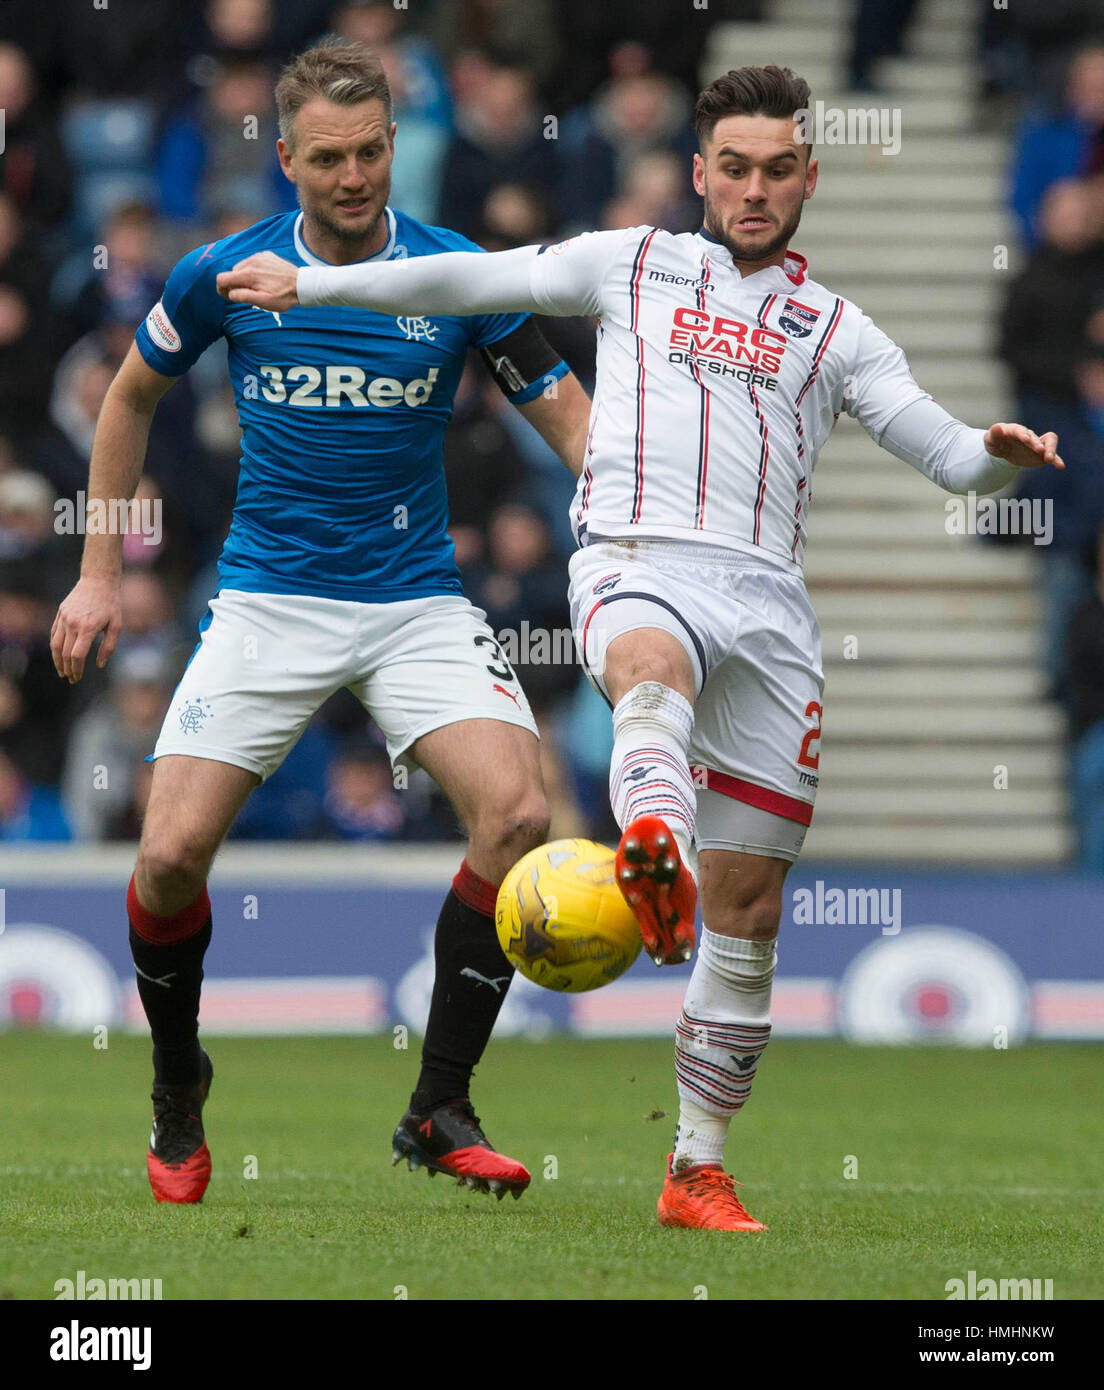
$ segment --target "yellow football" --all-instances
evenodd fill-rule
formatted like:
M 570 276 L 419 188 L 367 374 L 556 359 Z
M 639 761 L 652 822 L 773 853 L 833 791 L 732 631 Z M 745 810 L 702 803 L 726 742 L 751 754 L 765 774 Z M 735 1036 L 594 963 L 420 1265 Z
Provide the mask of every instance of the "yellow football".
M 565 839 L 542 845 L 518 860 L 501 884 L 496 903 L 496 927 L 501 947 L 514 967 L 536 984 L 561 992 L 584 992 L 604 986 L 629 969 L 643 945 L 636 919 L 615 881 L 614 850 L 585 839 Z

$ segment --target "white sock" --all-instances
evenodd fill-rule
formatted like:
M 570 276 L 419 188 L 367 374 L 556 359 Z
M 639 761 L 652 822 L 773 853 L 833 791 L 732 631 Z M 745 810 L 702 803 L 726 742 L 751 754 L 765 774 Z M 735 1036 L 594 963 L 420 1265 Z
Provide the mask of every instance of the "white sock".
M 652 814 L 662 817 L 675 837 L 682 857 L 696 877 L 696 858 L 692 849 L 696 804 L 696 793 L 688 761 L 693 715 L 692 705 L 675 690 L 656 681 L 640 682 L 621 698 L 613 712 L 614 743 L 609 782 L 611 809 L 622 830 L 639 815 Z
M 770 1036 L 770 994 L 776 963 L 776 939 L 762 943 L 721 935 L 704 928 L 697 958 L 676 1029 L 676 1072 L 680 1101 L 680 1115 L 674 1150 L 674 1170 L 704 1163 L 721 1163 L 730 1119 L 747 1100 L 760 1058 Z

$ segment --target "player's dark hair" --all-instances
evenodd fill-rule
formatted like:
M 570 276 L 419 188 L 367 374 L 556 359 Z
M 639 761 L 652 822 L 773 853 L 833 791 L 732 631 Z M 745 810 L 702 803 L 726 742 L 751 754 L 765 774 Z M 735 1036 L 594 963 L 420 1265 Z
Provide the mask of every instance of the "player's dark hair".
M 699 149 L 703 150 L 719 120 L 730 115 L 764 115 L 777 118 L 798 119 L 796 113 L 810 109 L 810 85 L 790 70 L 772 64 L 763 67 L 749 66 L 730 70 L 715 80 L 699 94 L 695 107 L 694 126 Z
M 348 40 L 333 34 L 326 34 L 316 43 L 291 59 L 284 67 L 277 82 L 275 93 L 280 134 L 290 149 L 294 147 L 294 119 L 301 107 L 314 98 L 321 97 L 338 105 L 354 105 L 372 99 L 380 100 L 384 108 L 386 125 L 390 126 L 392 119 L 392 98 L 387 77 L 378 55 L 365 44 Z

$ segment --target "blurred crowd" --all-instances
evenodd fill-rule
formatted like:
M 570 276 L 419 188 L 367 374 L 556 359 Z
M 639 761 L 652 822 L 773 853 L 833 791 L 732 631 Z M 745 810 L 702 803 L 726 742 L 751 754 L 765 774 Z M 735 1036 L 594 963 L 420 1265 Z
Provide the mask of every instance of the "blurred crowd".
M 234 501 L 239 434 L 223 354 L 214 346 L 159 405 L 138 500 L 161 509 L 159 537 L 126 536 L 122 640 L 113 661 L 72 687 L 57 680 L 47 647 L 54 609 L 77 575 L 81 535 L 57 525 L 58 505 L 79 502 L 98 410 L 115 371 L 177 257 L 296 203 L 275 159 L 274 78 L 284 58 L 327 31 L 366 41 L 380 52 L 391 83 L 398 126 L 392 202 L 417 218 L 453 227 L 491 250 L 556 239 L 580 229 L 650 223 L 683 232 L 701 224 L 690 180 L 691 112 L 712 27 L 721 21 L 770 19 L 772 0 L 710 0 L 708 6 L 601 0 L 156 0 L 99 10 L 85 0 L 8 0 L 0 15 L 0 511 L 0 839 L 126 840 L 137 836 L 151 772 L 146 760 L 216 581 L 215 564 Z M 977 0 L 979 99 L 1011 115 L 1009 201 L 1020 234 L 1020 259 L 999 323 L 1000 353 L 1012 373 L 1019 418 L 1037 430 L 1056 429 L 1074 469 L 1026 474 L 1023 493 L 1053 500 L 1055 537 L 1043 560 L 1043 662 L 1052 695 L 1068 712 L 1081 865 L 1104 873 L 1104 101 L 1104 0 L 1021 0 L 1005 11 Z M 566 631 L 565 567 L 572 479 L 472 358 L 462 381 L 445 450 L 454 543 L 467 592 L 497 631 Z M 378 731 L 349 694 L 327 703 L 283 767 L 251 799 L 232 833 L 245 838 L 430 839 L 461 831 L 427 778 L 395 787 Z M 555 833 L 608 836 L 609 715 L 569 660 L 526 662 L 523 642 L 517 669 L 539 718 Z M 908 51 L 910 25 L 927 0 L 854 0 L 841 84 L 858 93 L 884 91 L 884 59 Z M 590 390 L 595 335 L 587 321 L 542 320 L 543 330 Z

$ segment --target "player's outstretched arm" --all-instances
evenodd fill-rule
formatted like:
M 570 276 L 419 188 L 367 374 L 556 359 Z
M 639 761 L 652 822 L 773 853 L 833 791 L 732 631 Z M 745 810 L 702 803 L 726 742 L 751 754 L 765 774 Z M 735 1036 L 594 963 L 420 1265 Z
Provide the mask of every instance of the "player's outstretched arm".
M 394 315 L 467 315 L 532 311 L 555 315 L 598 314 L 602 279 L 624 236 L 621 232 L 587 233 L 555 248 L 532 246 L 492 253 L 454 252 L 340 267 L 297 267 L 269 252 L 257 253 L 217 276 L 218 292 L 233 302 L 248 303 L 273 312 L 283 312 L 295 306 L 347 305 Z
M 107 517 L 116 514 L 111 502 L 132 499 L 142 472 L 151 420 L 158 401 L 174 381 L 149 367 L 133 345 L 107 392 L 98 420 L 92 448 L 87 495 L 90 513 L 96 500 L 102 500 Z M 120 589 L 123 535 L 119 532 L 90 533 L 86 537 L 79 581 L 59 606 L 51 631 L 51 651 L 57 673 L 72 684 L 80 680 L 94 638 L 103 633 L 96 666 L 103 667 L 115 649 L 121 627 Z
M 1053 432 L 1040 436 L 1021 424 L 999 423 L 984 431 L 967 426 L 929 398 L 912 402 L 892 418 L 877 440 L 885 448 L 923 473 L 944 490 L 956 494 L 992 494 L 1012 481 L 1018 468 L 1042 466 L 1065 467 L 1057 451 L 1057 437 Z
M 218 291 L 233 302 L 245 302 L 277 313 L 297 305 L 347 305 L 390 314 L 473 314 L 528 311 L 538 308 L 530 288 L 529 266 L 536 247 L 499 253 L 451 252 L 403 260 L 339 267 L 297 267 L 267 251 L 250 256 L 216 278 Z

